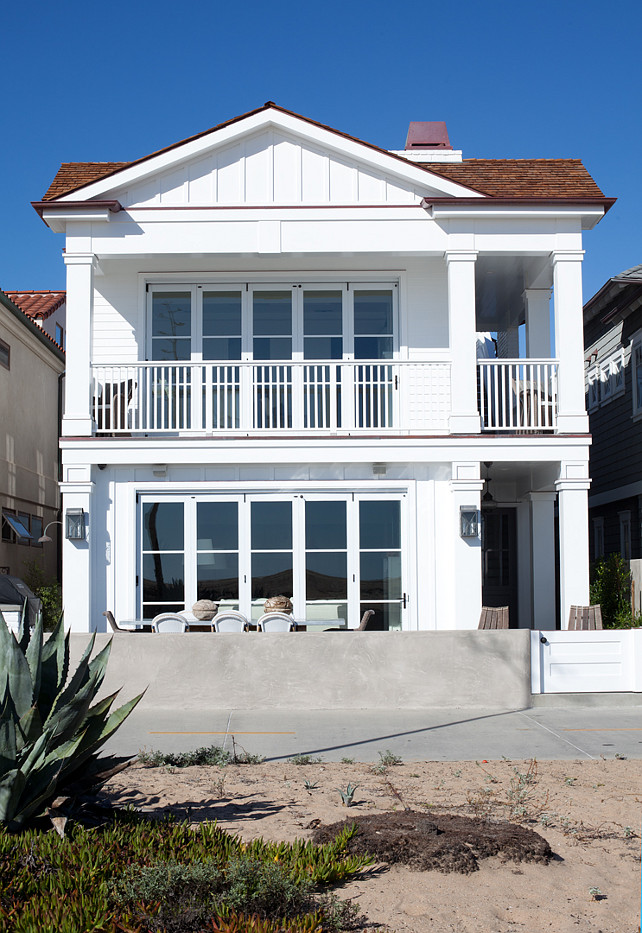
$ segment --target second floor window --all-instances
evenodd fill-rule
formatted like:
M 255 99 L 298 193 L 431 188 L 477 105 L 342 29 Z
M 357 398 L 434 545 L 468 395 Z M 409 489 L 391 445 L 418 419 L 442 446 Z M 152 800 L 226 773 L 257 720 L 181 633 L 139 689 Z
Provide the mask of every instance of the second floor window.
M 396 284 L 344 284 L 340 285 L 276 285 L 252 284 L 240 286 L 150 286 L 148 355 L 151 360 L 170 361 L 290 360 L 393 359 L 397 348 L 396 327 Z

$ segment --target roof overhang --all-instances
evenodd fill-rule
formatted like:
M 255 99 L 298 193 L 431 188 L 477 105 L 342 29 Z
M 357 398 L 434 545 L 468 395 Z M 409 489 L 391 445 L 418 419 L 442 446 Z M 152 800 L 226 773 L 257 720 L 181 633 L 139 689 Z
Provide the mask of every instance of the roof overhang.
M 66 228 L 66 223 L 72 221 L 97 222 L 108 222 L 112 213 L 117 213 L 121 211 L 122 207 L 119 200 L 87 200 L 70 202 L 52 201 L 35 201 L 31 204 L 44 222 L 55 232 L 64 232 Z
M 539 215 L 549 217 L 553 214 L 581 217 L 583 229 L 592 229 L 615 202 L 615 198 L 583 198 L 489 197 L 480 202 L 477 198 L 423 198 L 419 205 L 435 220 L 441 220 L 466 217 L 498 219 L 504 217 L 514 217 L 520 214 L 531 217 Z

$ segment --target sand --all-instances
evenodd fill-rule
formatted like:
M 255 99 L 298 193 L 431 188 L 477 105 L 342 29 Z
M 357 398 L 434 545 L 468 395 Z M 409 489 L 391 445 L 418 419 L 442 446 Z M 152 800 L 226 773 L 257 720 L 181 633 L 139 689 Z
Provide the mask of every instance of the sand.
M 375 810 L 433 810 L 515 820 L 546 837 L 556 857 L 548 864 L 517 863 L 494 857 L 480 861 L 478 871 L 466 875 L 383 866 L 336 889 L 339 896 L 355 899 L 373 927 L 385 926 L 400 933 L 543 933 L 638 933 L 640 920 L 640 825 L 642 814 L 642 760 L 603 759 L 595 761 L 531 762 L 505 760 L 485 762 L 409 762 L 383 769 L 366 763 L 316 763 L 300 765 L 289 762 L 185 768 L 145 767 L 137 762 L 105 786 L 113 802 L 156 812 L 169 812 L 193 822 L 216 819 L 221 826 L 248 839 L 259 836 L 278 841 L 310 836 L 315 826 Z M 342 806 L 340 792 L 349 783 L 358 784 L 350 810 Z M 525 783 L 523 776 L 530 770 L 533 779 Z

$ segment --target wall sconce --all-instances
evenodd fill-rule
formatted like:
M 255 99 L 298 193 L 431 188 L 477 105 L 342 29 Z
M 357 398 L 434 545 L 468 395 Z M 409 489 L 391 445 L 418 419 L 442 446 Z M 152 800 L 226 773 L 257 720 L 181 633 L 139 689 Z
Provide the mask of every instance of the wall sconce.
M 83 509 L 68 509 L 65 514 L 66 523 L 65 527 L 66 533 L 66 538 L 70 540 L 85 540 L 86 535 L 85 526 L 85 514 Z
M 479 536 L 480 530 L 480 511 L 473 506 L 462 506 L 460 510 L 460 536 L 463 538 L 475 538 Z

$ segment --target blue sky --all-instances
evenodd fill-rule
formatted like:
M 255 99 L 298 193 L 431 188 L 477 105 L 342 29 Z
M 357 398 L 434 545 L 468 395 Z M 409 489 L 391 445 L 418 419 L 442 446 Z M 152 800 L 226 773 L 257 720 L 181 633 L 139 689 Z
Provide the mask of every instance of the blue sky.
M 642 67 L 639 46 L 641 3 L 618 0 L 607 5 L 589 0 L 538 0 L 538 4 L 461 0 L 457 4 L 393 3 L 376 0 L 326 0 L 322 3 L 282 2 L 149 2 L 113 0 L 108 4 L 35 1 L 21 6 L 6 2 L 0 15 L 3 65 L 1 175 L 4 222 L 0 258 L 0 288 L 63 288 L 62 238 L 44 226 L 29 203 L 41 197 L 62 161 L 131 160 L 271 101 L 385 148 L 402 148 L 410 120 L 446 120 L 452 144 L 470 158 L 581 158 L 606 195 L 620 199 L 595 230 L 585 234 L 584 295 L 587 300 L 611 275 L 642 261 L 640 222 L 642 215 Z

